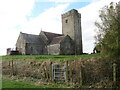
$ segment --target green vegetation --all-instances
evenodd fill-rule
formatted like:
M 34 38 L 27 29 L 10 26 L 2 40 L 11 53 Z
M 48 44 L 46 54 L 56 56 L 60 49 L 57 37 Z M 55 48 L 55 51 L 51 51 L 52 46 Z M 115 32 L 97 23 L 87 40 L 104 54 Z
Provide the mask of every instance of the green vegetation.
M 21 81 L 17 81 L 9 79 L 5 79 L 5 77 L 2 82 L 2 88 L 40 88 L 40 86 L 33 85 L 29 83 Z
M 85 59 L 89 59 L 93 57 L 100 57 L 100 54 L 87 54 L 85 55 L 14 55 L 2 56 L 2 60 L 14 60 L 12 59 L 19 60 L 29 59 L 42 60 L 40 61 L 45 60 L 49 60 L 47 59 L 56 60 L 73 60 L 79 58 Z
M 120 18 L 120 4 L 118 3 L 116 3 L 116 4 L 112 2 L 111 4 L 110 2 L 110 5 L 104 7 L 100 10 L 100 14 L 99 16 L 101 20 L 101 22 L 95 22 L 95 24 L 97 27 L 98 28 L 96 38 L 97 42 L 96 40 L 96 46 L 98 46 L 97 50 L 98 49 L 99 50 L 100 48 L 101 53 L 105 56 L 116 58 L 119 58 L 120 56 L 120 52 L 119 54 L 120 48 L 120 20 L 119 22 Z
M 114 71 L 116 71 L 117 75 L 114 75 L 116 77 L 114 80 L 117 80 L 116 85 L 118 87 L 120 87 L 118 80 L 119 81 L 120 81 L 119 74 L 120 68 L 118 67 L 120 63 L 119 60 L 116 61 L 112 59 L 105 58 L 101 58 L 101 55 L 99 54 L 92 54 L 90 55 L 67 55 L 28 55 L 10 56 L 3 56 L 4 59 L 3 62 L 2 66 L 4 67 L 3 72 L 3 88 L 80 88 L 80 77 L 81 79 L 80 73 L 81 73 L 82 77 L 82 87 L 85 88 L 112 88 L 114 84 L 113 80 L 113 67 L 112 67 L 114 62 L 116 62 L 116 68 Z M 62 62 L 66 62 L 66 58 L 68 60 L 75 60 L 73 61 L 68 61 L 68 66 L 69 64 L 68 71 L 68 81 L 67 83 L 59 84 L 62 82 L 56 83 L 51 81 L 51 77 L 49 77 L 51 74 L 50 65 L 51 65 L 51 60 L 55 60 L 56 61 L 52 61 L 52 63 L 59 63 L 59 59 L 61 63 Z M 79 71 L 82 66 L 82 72 Z M 40 60 L 47 60 L 46 62 L 42 61 Z M 12 63 L 13 61 L 13 65 Z M 9 61 L 10 60 L 12 61 Z M 36 61 L 37 60 L 39 61 Z
M 67 85 L 58 84 L 50 85 L 42 85 L 38 86 L 40 85 L 36 85 L 32 83 L 22 81 L 18 81 L 6 78 L 3 78 L 3 82 L 2 80 L 3 84 L 2 82 L 2 88 L 67 88 Z

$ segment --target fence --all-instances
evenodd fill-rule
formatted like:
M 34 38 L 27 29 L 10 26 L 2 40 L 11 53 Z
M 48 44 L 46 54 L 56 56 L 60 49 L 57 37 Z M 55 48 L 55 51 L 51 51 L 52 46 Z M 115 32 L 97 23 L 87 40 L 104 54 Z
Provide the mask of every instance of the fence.
M 52 77 L 53 81 L 66 81 L 66 64 L 64 63 L 55 63 L 53 64 L 52 65 Z
M 120 81 L 120 73 L 117 71 L 120 71 L 120 67 L 117 66 L 120 66 L 112 63 L 114 62 L 110 62 L 104 61 L 104 63 L 99 60 L 78 60 L 70 61 L 58 62 L 58 63 L 50 61 L 45 61 L 41 62 L 33 60 L 26 60 L 4 61 L 3 59 L 2 65 L 3 63 L 2 69 L 3 75 L 11 75 L 23 77 L 30 77 L 35 78 L 39 80 L 39 79 L 45 81 L 64 81 L 68 83 L 74 83 L 82 85 L 88 83 L 93 83 L 98 82 L 102 79 L 105 78 L 110 80 L 114 82 L 115 84 L 118 81 Z

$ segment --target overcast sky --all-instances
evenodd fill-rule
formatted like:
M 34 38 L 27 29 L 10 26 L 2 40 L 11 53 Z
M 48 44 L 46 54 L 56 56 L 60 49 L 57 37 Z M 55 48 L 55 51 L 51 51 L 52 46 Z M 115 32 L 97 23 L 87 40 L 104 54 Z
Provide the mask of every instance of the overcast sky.
M 61 34 L 62 32 L 61 13 L 62 14 L 74 8 L 75 9 L 77 9 L 82 16 L 81 15 L 82 29 L 83 48 L 83 52 L 86 53 L 91 53 L 93 49 L 95 40 L 94 37 L 96 33 L 95 32 L 95 28 L 94 23 L 95 21 L 99 21 L 99 16 L 98 18 L 99 12 L 99 11 L 103 6 L 107 5 L 111 2 L 117 2 L 120 0 L 0 0 L 0 42 L 0 55 L 5 55 L 6 53 L 6 49 L 9 48 L 15 48 L 15 45 L 20 32 L 28 33 L 30 34 L 34 34 L 38 35 L 39 34 L 41 30 L 50 32 L 59 33 Z

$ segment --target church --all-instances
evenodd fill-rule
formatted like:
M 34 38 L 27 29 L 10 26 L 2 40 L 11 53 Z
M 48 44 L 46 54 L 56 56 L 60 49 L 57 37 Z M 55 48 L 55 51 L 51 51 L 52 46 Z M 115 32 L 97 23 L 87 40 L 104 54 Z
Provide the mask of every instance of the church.
M 42 31 L 38 34 L 40 35 L 27 34 L 27 33 L 20 32 L 19 36 L 16 43 L 16 50 L 19 51 L 20 54 L 25 55 L 78 55 L 83 53 L 82 46 L 82 40 L 81 23 L 81 15 L 77 10 L 73 9 L 61 15 L 62 21 L 62 34 L 53 33 L 49 32 Z

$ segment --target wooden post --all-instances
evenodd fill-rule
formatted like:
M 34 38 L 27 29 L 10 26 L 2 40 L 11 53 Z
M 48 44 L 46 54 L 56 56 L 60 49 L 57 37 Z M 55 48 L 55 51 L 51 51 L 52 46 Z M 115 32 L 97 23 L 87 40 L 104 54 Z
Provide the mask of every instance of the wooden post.
M 82 66 L 80 64 L 80 87 L 82 87 Z
M 68 61 L 66 61 L 66 82 L 68 82 Z
M 54 76 L 54 65 L 55 64 L 51 63 L 51 79 L 53 83 L 55 83 Z
M 9 65 L 8 65 L 10 68 L 10 62 L 9 60 Z
M 114 62 L 113 67 L 113 80 L 115 86 L 116 84 L 116 64 Z
M 46 64 L 46 78 L 48 82 L 49 78 L 49 74 L 48 76 L 49 73 L 48 70 L 49 70 Z
M 72 81 L 72 68 L 70 68 L 70 81 L 72 84 L 73 79 Z
M 14 71 L 13 60 L 12 61 L 12 75 L 14 75 Z
M 15 59 L 14 64 L 14 75 L 18 74 L 17 73 L 17 61 Z
M 54 80 L 52 78 L 52 62 L 50 62 L 50 81 Z

